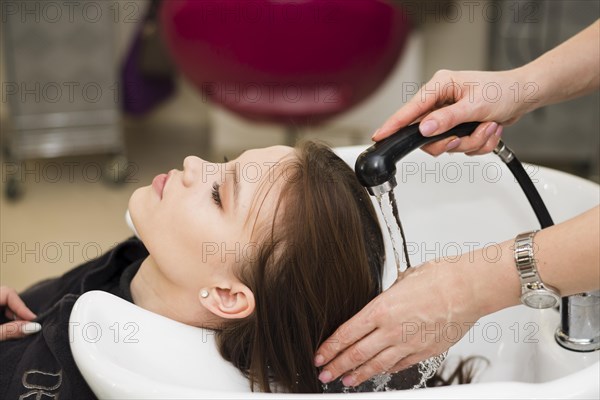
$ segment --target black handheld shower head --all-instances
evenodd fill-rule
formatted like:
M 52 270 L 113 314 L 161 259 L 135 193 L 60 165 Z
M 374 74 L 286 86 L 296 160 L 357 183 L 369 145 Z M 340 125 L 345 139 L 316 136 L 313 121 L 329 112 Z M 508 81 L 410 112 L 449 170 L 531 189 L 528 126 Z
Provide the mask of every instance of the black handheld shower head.
M 471 134 L 481 122 L 467 122 L 459 125 L 442 134 L 428 137 L 423 136 L 419 131 L 418 123 L 406 127 L 401 129 L 387 138 L 375 144 L 360 154 L 355 163 L 355 172 L 357 177 L 361 184 L 367 188 L 371 194 L 377 194 L 389 190 L 395 185 L 396 163 L 402 158 L 414 150 L 426 144 L 444 139 L 453 136 L 462 137 Z

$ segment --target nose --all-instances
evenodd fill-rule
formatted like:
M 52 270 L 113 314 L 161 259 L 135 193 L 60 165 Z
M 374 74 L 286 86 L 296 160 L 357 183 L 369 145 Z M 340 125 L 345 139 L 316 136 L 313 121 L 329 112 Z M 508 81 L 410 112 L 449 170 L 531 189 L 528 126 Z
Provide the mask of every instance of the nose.
M 184 158 L 183 165 L 184 171 L 186 170 L 190 170 L 194 168 L 199 164 L 206 161 L 196 156 L 188 156 Z
M 188 187 L 191 186 L 198 181 L 205 183 L 212 177 L 214 178 L 219 172 L 219 164 L 212 163 L 195 156 L 188 156 L 184 158 L 183 167 L 183 184 Z

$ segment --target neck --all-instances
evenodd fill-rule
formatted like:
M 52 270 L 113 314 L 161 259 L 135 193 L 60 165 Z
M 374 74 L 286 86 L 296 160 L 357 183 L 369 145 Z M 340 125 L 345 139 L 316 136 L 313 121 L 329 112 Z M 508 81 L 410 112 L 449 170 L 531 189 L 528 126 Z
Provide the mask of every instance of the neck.
M 185 324 L 200 327 L 207 327 L 217 322 L 215 316 L 202 306 L 198 298 L 198 293 L 176 286 L 165 277 L 157 266 L 152 256 L 148 256 L 142 263 L 131 282 L 130 288 L 133 301 L 135 304 L 145 309 Z

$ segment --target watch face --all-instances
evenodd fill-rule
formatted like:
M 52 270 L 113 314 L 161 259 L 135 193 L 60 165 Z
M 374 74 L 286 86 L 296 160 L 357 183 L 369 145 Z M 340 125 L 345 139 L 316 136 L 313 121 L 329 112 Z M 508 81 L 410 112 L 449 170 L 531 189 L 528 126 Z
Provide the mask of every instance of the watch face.
M 549 292 L 545 290 L 533 290 L 523 295 L 522 300 L 527 306 L 538 309 L 542 309 L 549 308 L 553 307 L 558 304 L 558 298 Z

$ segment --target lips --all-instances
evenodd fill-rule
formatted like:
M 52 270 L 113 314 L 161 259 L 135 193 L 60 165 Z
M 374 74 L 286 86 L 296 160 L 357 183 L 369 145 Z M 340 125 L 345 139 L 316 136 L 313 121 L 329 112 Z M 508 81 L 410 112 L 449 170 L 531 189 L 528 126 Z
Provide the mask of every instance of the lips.
M 163 195 L 163 191 L 166 183 L 168 179 L 168 175 L 166 174 L 159 174 L 153 179 L 152 184 L 153 189 L 155 190 L 161 199 L 162 199 Z

